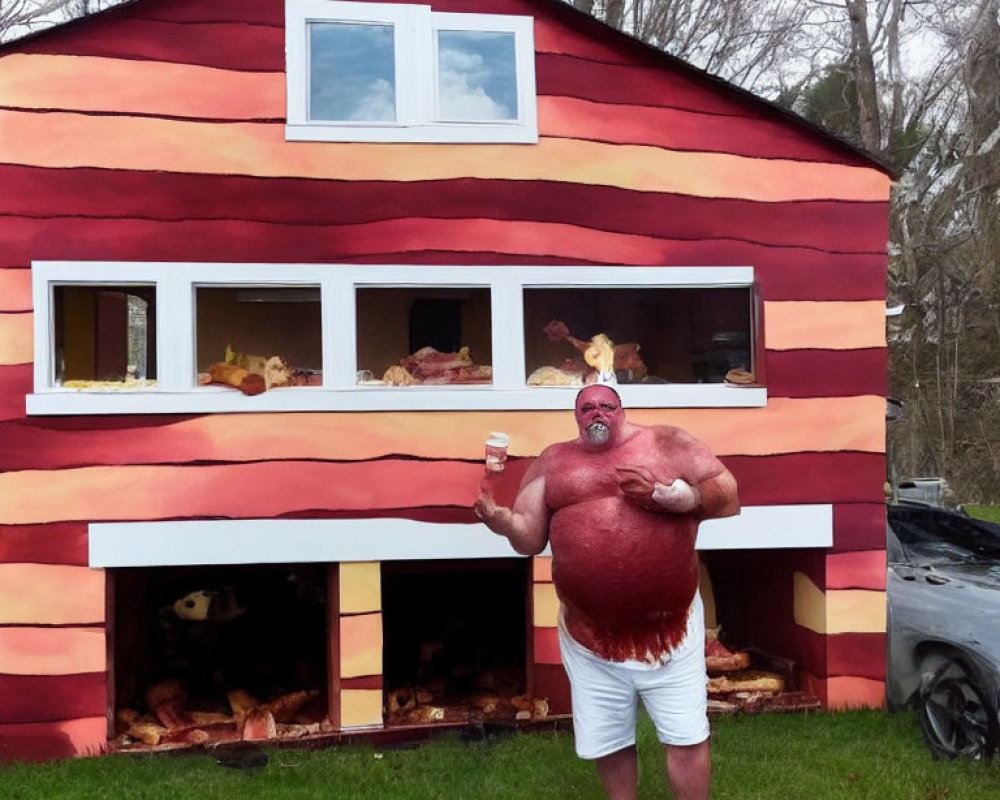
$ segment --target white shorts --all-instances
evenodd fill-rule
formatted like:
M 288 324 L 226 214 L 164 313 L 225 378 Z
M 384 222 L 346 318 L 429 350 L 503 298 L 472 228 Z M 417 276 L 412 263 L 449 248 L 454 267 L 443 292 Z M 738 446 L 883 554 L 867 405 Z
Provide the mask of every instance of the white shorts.
M 696 593 L 689 615 L 688 626 L 684 639 L 666 658 L 665 663 L 651 665 L 640 661 L 611 662 L 601 658 L 574 640 L 567 632 L 560 616 L 559 632 L 562 660 L 570 681 L 576 755 L 584 759 L 598 759 L 635 744 L 638 702 L 640 698 L 654 724 L 659 742 L 669 745 L 694 745 L 706 740 L 710 734 L 707 713 L 707 681 L 704 653 L 704 612 L 700 595 Z

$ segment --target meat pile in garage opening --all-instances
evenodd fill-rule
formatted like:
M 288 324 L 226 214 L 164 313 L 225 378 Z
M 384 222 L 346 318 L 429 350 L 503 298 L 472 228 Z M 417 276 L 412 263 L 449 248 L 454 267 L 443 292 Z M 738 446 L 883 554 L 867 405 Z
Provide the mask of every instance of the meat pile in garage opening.
M 228 708 L 216 706 L 198 708 L 189 696 L 186 688 L 179 680 L 168 680 L 151 685 L 145 692 L 146 713 L 130 708 L 119 709 L 115 718 L 115 736 L 110 745 L 117 750 L 163 746 L 203 745 L 242 740 L 298 739 L 333 731 L 321 693 L 317 690 L 281 693 L 264 703 L 240 688 L 227 692 Z
M 802 710 L 821 707 L 818 699 L 806 693 L 794 690 L 795 678 L 795 664 L 790 660 L 768 655 L 752 649 L 730 651 L 719 638 L 720 627 L 706 629 L 705 651 L 706 659 L 709 713 L 758 712 L 788 710 Z
M 549 705 L 546 698 L 535 697 L 524 692 L 524 672 L 515 668 L 487 669 L 475 677 L 471 692 L 455 692 L 445 678 L 432 678 L 422 685 L 393 688 L 386 691 L 385 722 L 392 726 L 491 721 L 500 722 L 513 722 L 544 719 L 549 716 Z

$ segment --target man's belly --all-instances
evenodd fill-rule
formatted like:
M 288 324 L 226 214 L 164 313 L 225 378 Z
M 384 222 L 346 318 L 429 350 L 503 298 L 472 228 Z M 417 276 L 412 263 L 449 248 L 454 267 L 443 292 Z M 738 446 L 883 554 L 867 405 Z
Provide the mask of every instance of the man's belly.
M 555 512 L 550 521 L 550 539 L 553 555 L 553 578 L 558 594 L 570 613 L 601 629 L 652 622 L 660 619 L 675 625 L 679 614 L 684 617 L 697 588 L 698 570 L 694 547 L 697 523 L 689 517 L 648 512 L 616 496 L 573 504 Z

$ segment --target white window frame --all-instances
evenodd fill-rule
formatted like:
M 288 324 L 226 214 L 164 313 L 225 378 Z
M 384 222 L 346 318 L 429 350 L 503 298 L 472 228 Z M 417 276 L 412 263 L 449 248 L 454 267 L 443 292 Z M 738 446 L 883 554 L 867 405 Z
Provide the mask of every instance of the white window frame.
M 451 143 L 538 143 L 538 134 L 534 60 L 533 17 L 521 16 L 432 12 L 430 6 L 384 3 L 347 2 L 343 0 L 286 0 L 286 78 L 287 102 L 285 138 L 289 141 Z M 309 117 L 309 23 L 346 22 L 393 25 L 394 29 L 396 121 L 374 123 L 354 123 L 347 121 L 312 121 Z M 441 119 L 437 111 L 437 30 L 455 30 L 511 33 L 515 35 L 518 116 L 511 120 L 453 121 Z
M 33 262 L 34 335 L 35 339 L 34 392 L 26 397 L 27 414 L 212 413 L 270 411 L 517 410 L 571 408 L 576 389 L 569 387 L 527 386 L 523 334 L 523 289 L 528 288 L 752 288 L 755 279 L 753 267 L 469 267 L 465 266 L 80 262 Z M 357 386 L 357 343 L 355 291 L 361 288 L 421 287 L 483 287 L 491 291 L 492 384 L 400 387 Z M 323 386 L 275 388 L 251 397 L 224 386 L 197 386 L 195 312 L 197 287 L 238 286 L 266 288 L 320 286 Z M 150 284 L 156 285 L 157 385 L 145 389 L 83 390 L 54 385 L 54 286 L 67 284 L 96 286 Z M 628 408 L 704 407 L 759 407 L 767 404 L 766 387 L 719 384 L 621 384 L 617 388 Z

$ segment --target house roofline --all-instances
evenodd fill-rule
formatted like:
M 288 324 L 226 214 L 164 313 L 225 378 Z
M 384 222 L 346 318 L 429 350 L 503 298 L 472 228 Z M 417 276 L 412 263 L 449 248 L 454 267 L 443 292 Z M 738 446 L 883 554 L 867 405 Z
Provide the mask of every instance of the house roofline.
M 587 13 L 578 9 L 565 0 L 532 0 L 537 3 L 545 5 L 576 18 L 577 22 L 620 40 L 625 44 L 666 62 L 678 69 L 694 75 L 746 100 L 763 105 L 792 124 L 814 134 L 818 134 L 835 145 L 870 162 L 876 168 L 885 173 L 894 181 L 901 175 L 898 170 L 883 159 L 840 135 L 827 129 L 774 101 L 767 99 L 697 66 L 683 59 L 607 24 Z

